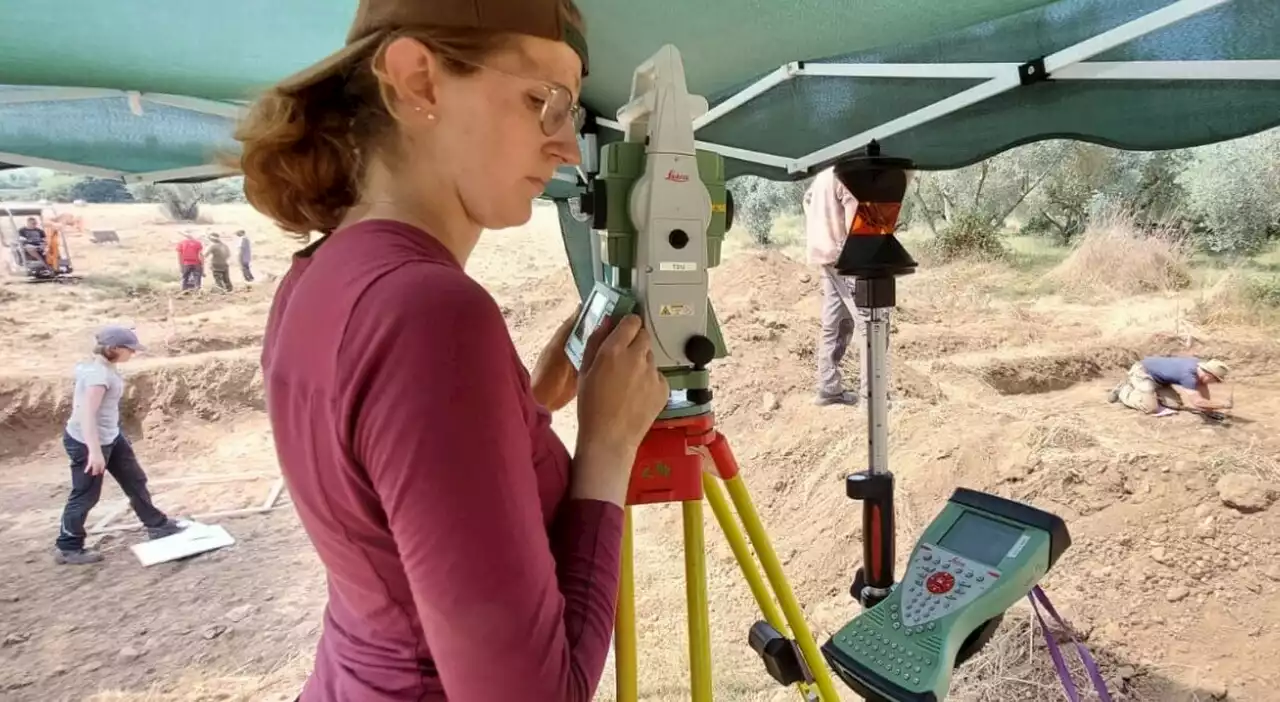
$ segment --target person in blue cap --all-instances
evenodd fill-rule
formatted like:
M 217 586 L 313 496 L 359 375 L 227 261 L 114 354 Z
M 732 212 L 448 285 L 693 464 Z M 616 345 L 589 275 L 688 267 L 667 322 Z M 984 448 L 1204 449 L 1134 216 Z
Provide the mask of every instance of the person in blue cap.
M 124 389 L 124 381 L 117 369 L 118 364 L 126 362 L 144 348 L 133 330 L 118 326 L 108 326 L 97 332 L 92 359 L 76 365 L 72 411 L 64 430 L 63 444 L 70 461 L 72 487 L 62 514 L 56 545 L 55 561 L 60 564 L 79 565 L 102 561 L 102 554 L 84 549 L 86 536 L 85 525 L 88 515 L 100 498 L 104 473 L 110 473 L 130 501 L 130 505 L 152 539 L 162 538 L 179 532 L 184 528 L 155 506 L 147 489 L 147 478 L 120 426 L 120 403 Z

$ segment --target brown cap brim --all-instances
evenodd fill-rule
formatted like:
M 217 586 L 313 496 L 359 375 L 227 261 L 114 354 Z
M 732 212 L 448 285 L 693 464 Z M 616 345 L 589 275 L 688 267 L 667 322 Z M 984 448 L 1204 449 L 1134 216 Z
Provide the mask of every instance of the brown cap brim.
M 344 71 L 355 61 L 357 57 L 375 45 L 382 38 L 382 33 L 373 33 L 346 45 L 341 49 L 318 62 L 284 79 L 277 84 L 276 88 L 283 92 L 297 92 Z

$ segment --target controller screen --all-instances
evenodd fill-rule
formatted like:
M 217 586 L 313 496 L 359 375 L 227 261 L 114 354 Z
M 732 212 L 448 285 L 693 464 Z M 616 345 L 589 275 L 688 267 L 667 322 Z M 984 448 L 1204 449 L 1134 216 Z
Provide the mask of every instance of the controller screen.
M 583 314 L 578 327 L 575 331 L 575 336 L 585 341 L 596 329 L 605 313 L 609 301 L 607 297 L 598 293 L 592 295 L 589 301 L 587 312 Z
M 965 511 L 939 541 L 937 545 L 957 555 L 994 567 L 998 565 L 1023 533 L 1022 529 L 991 519 L 970 511 Z

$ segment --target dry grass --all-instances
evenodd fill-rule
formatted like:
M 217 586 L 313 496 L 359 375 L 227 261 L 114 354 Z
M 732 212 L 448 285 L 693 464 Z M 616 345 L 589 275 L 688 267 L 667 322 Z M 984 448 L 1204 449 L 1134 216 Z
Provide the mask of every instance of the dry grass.
M 951 688 L 964 690 L 950 697 L 956 702 L 1010 702 L 1014 700 L 1051 700 L 1061 697 L 1062 685 L 1059 681 L 1044 649 L 1042 635 L 1038 632 L 1029 608 L 1017 607 L 1008 611 L 1000 628 L 980 653 L 957 670 Z
M 913 275 L 899 279 L 899 303 L 911 308 L 925 308 L 946 312 L 983 310 L 990 308 L 1002 290 L 1015 280 L 1017 274 L 1003 262 L 989 261 L 960 260 L 933 268 L 925 268 Z
M 103 691 L 86 698 L 86 702 L 292 702 L 300 692 L 311 662 L 311 651 L 304 651 L 287 657 L 264 675 L 256 675 L 243 670 L 221 671 L 189 669 L 177 681 L 138 691 Z
M 1029 433 L 1027 444 L 1035 450 L 1054 450 L 1077 451 L 1096 446 L 1098 441 L 1083 421 L 1071 415 L 1049 419 L 1033 427 Z
M 1191 284 L 1190 251 L 1180 243 L 1176 232 L 1171 230 L 1140 231 L 1131 215 L 1119 211 L 1102 217 L 1083 234 L 1065 260 L 1045 275 L 1043 281 L 1065 295 L 1086 299 L 1111 298 L 1184 289 Z
M 1280 480 L 1280 469 L 1273 455 L 1257 444 L 1255 440 L 1251 439 L 1222 449 L 1204 459 L 1205 473 L 1215 479 L 1226 473 L 1248 473 L 1268 482 L 1274 483 Z
M 143 264 L 136 266 L 125 272 L 118 274 L 95 272 L 86 274 L 81 281 L 81 286 L 99 291 L 105 298 L 128 298 L 160 293 L 168 289 L 177 289 L 180 285 L 180 272 L 176 269 L 164 269 Z
M 1239 267 L 1230 270 L 1203 292 L 1195 307 L 1191 311 L 1191 315 L 1198 324 L 1209 326 L 1251 325 L 1272 326 L 1280 324 L 1280 278 L 1253 273 Z

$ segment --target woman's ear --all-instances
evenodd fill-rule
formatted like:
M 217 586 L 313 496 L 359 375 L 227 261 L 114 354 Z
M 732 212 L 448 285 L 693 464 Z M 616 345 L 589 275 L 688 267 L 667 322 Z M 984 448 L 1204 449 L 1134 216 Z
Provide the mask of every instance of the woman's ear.
M 382 55 L 378 72 L 388 88 L 387 97 L 394 103 L 388 106 L 398 119 L 416 121 L 434 113 L 438 100 L 439 88 L 438 84 L 442 74 L 442 65 L 439 57 L 418 40 L 408 37 L 398 37 L 387 44 Z

